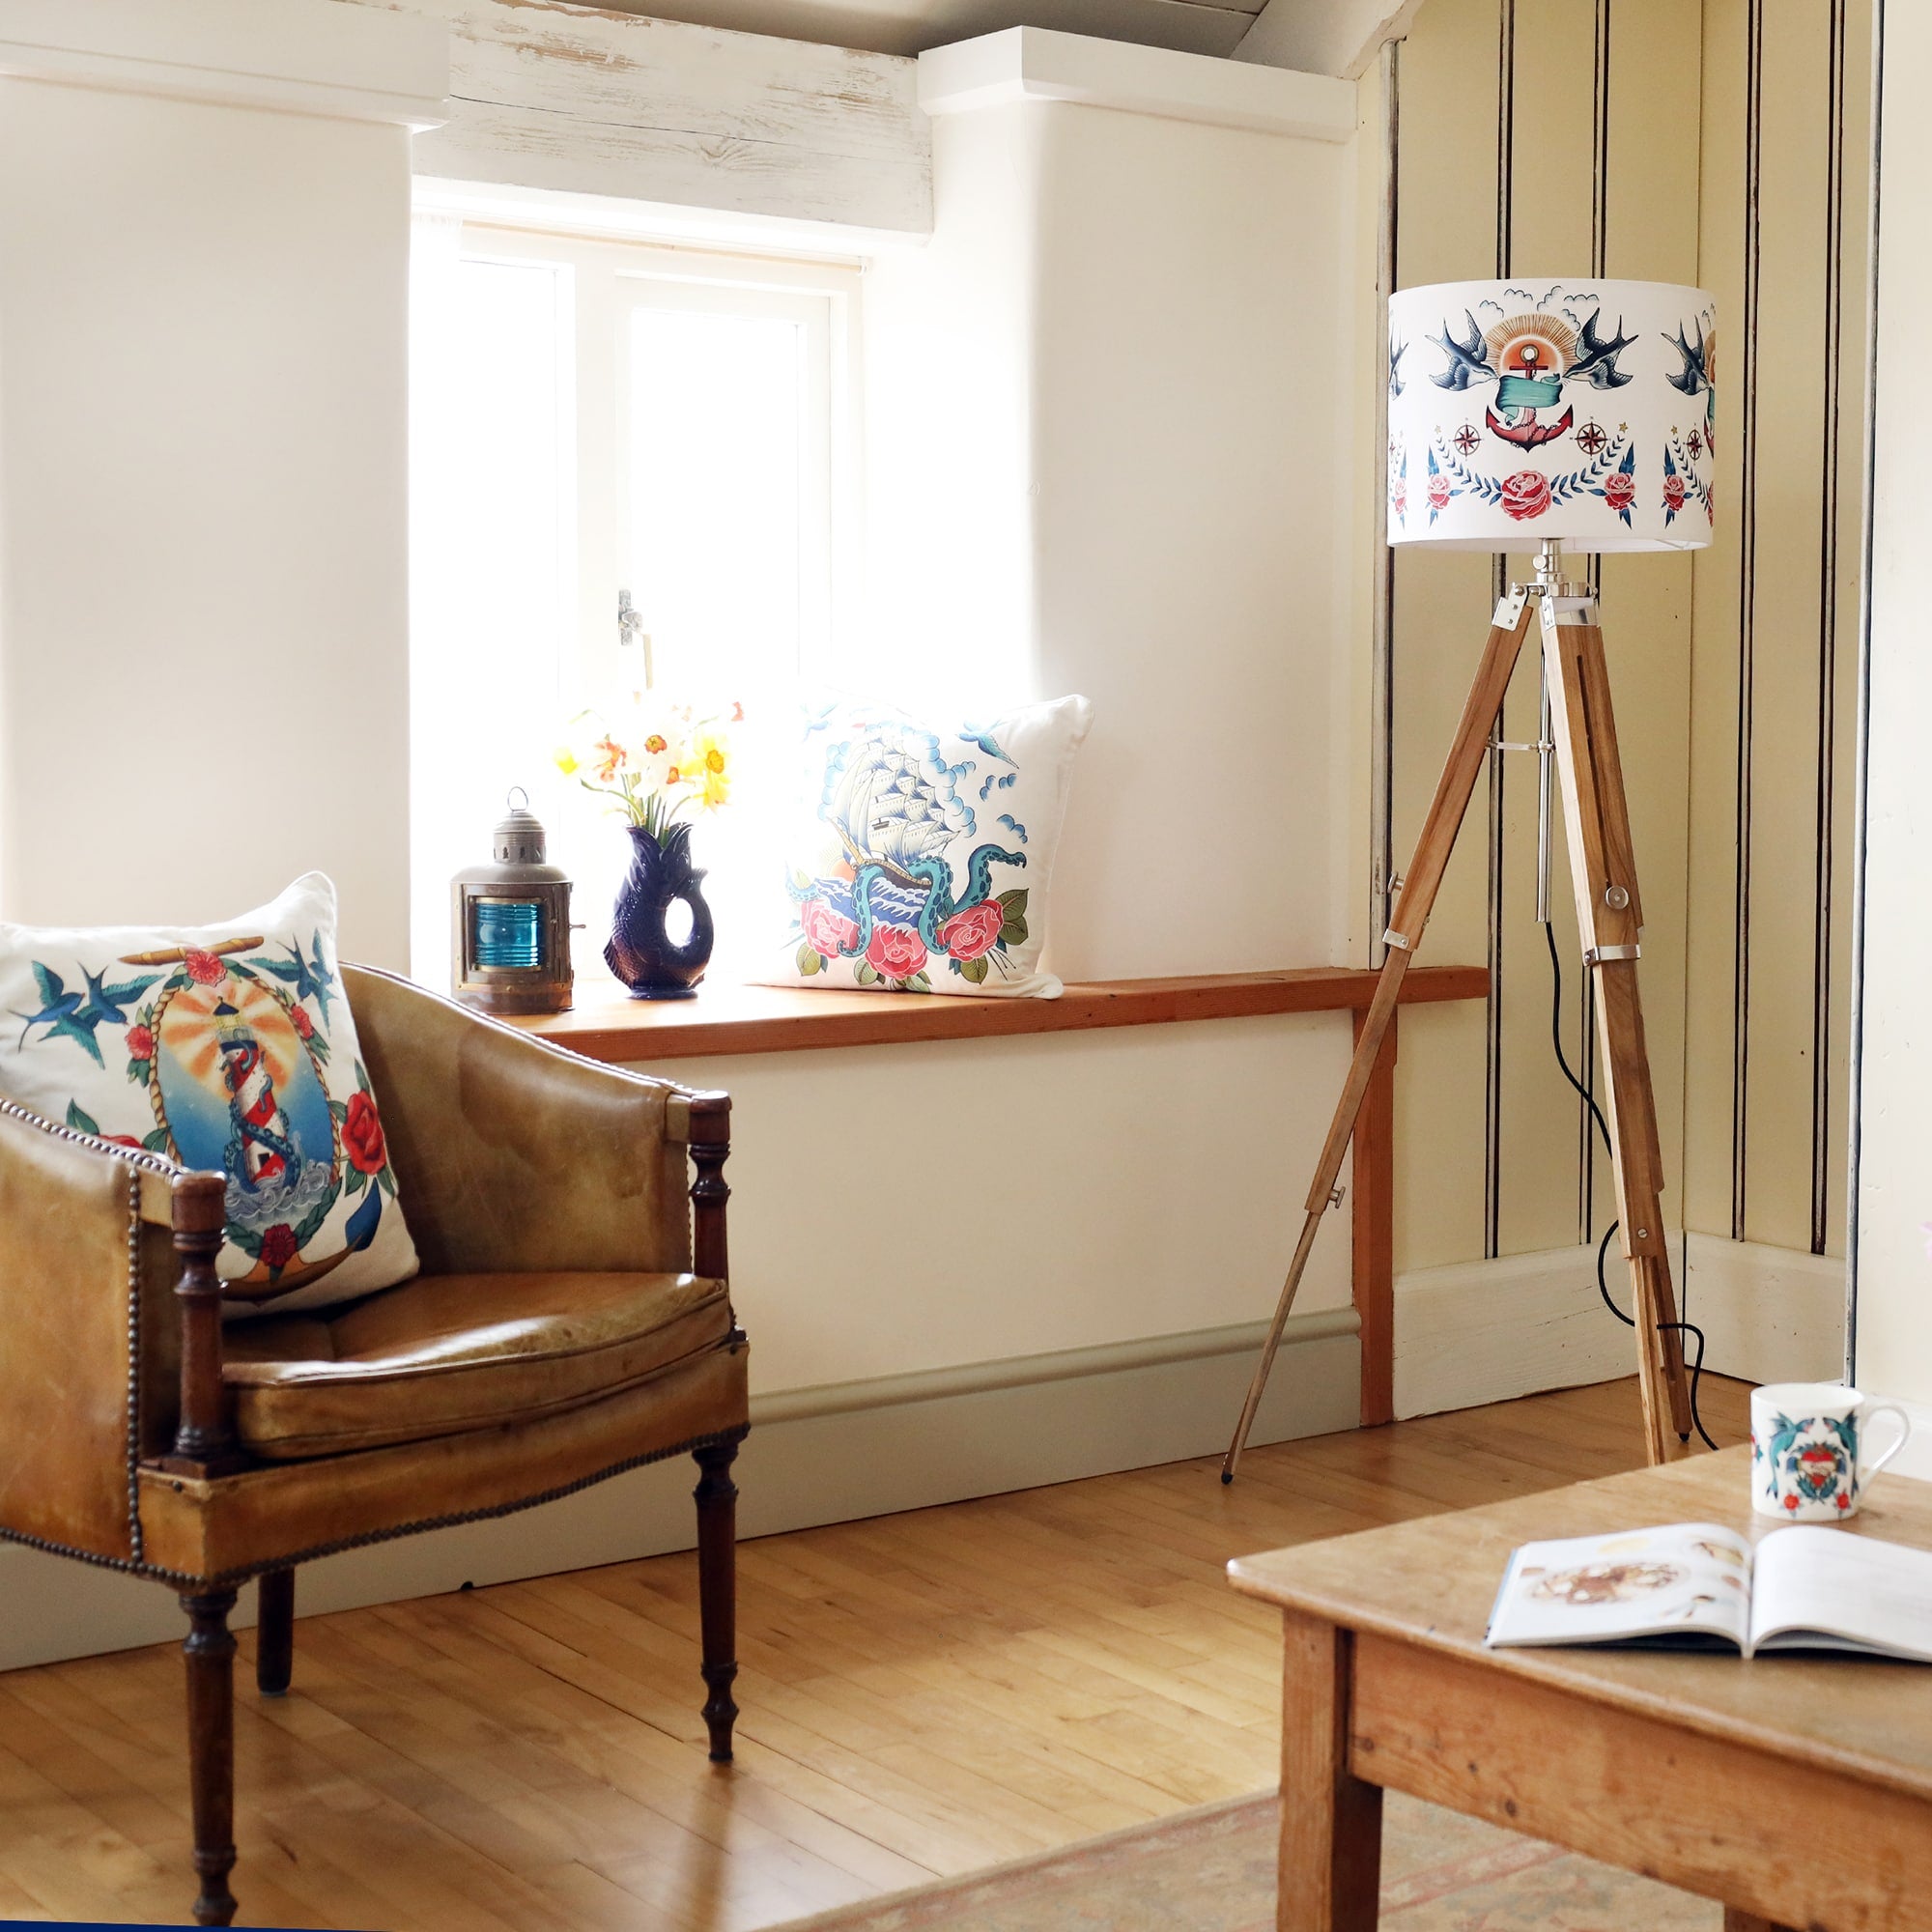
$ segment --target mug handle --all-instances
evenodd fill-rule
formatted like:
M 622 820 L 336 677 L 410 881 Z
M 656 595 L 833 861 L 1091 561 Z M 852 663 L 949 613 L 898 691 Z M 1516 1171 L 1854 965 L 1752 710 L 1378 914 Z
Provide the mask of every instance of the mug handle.
M 1877 1417 L 1890 1415 L 1900 1424 L 1898 1436 L 1883 1455 L 1869 1461 L 1860 1475 L 1861 1484 L 1866 1483 L 1882 1471 L 1904 1446 L 1912 1433 L 1912 1424 L 1904 1410 L 1892 1404 L 1884 1404 L 1862 1410 L 1861 1425 L 1867 1425 Z

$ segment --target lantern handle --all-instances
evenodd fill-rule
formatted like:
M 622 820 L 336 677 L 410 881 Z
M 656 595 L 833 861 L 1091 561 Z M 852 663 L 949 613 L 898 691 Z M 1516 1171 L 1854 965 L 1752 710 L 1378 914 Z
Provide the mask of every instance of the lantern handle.
M 529 796 L 526 788 L 520 785 L 512 785 L 506 794 L 506 807 L 513 810 L 529 809 Z M 520 792 L 522 796 L 522 807 L 517 806 L 514 801 Z

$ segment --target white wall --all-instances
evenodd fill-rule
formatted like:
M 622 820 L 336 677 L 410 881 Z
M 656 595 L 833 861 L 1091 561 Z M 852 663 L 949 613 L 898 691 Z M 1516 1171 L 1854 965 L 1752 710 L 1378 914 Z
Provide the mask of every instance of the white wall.
M 1354 91 L 1276 71 L 1045 37 L 1061 73 L 1125 76 L 1118 103 L 1028 94 L 1024 36 L 1011 42 L 1013 97 L 938 114 L 931 244 L 873 263 L 865 293 L 876 683 L 978 706 L 1083 689 L 1097 706 L 1058 871 L 1054 951 L 1068 976 L 1106 977 L 1321 963 L 1340 956 L 1349 498 Z M 0 518 L 3 912 L 23 919 L 219 913 L 319 863 L 343 886 L 347 952 L 383 961 L 405 947 L 404 375 L 408 159 L 402 128 L 0 82 Z M 767 1529 L 1216 1450 L 1230 1432 L 1350 1049 L 1347 1016 L 1327 1013 L 1029 1038 L 699 1061 L 660 1069 L 734 1094 L 733 1284 L 753 1347 L 757 1429 L 744 1463 L 748 1526 Z M 485 1524 L 317 1567 L 309 1608 L 632 1555 L 689 1538 L 682 1476 L 649 1469 L 529 1523 Z M 1346 1215 L 1319 1248 L 1256 1440 L 1349 1425 L 1357 1400 Z M 75 1578 L 30 1552 L 0 1551 L 20 1602 L 63 1608 L 0 1637 L 0 1663 L 159 1635 L 170 1606 L 121 1577 Z M 48 837 L 29 801 L 70 795 L 81 752 L 112 768 Z
M 258 904 L 308 867 L 324 867 L 342 888 L 345 952 L 387 964 L 407 959 L 405 369 L 410 132 L 402 125 L 18 78 L 0 79 L 0 916 L 26 922 L 203 921 Z M 297 23 L 317 0 L 277 0 Z
M 1932 12 L 1896 4 L 1886 10 L 1883 181 L 1876 376 L 1868 735 L 1864 832 L 1862 1043 L 1859 1086 L 1855 1376 L 1861 1384 L 1922 1402 L 1932 1401 L 1932 1273 L 1921 1225 L 1932 1218 L 1932 1004 L 1927 997 L 1932 927 L 1927 854 L 1932 854 L 1932 795 L 1926 784 L 1926 738 L 1932 720 L 1932 654 L 1925 639 L 1924 532 L 1932 519 L 1932 480 L 1922 457 L 1932 408 L 1922 370 L 1932 346 L 1932 268 L 1922 242 L 1932 203 L 1932 128 L 1919 100 L 1932 71 Z
M 731 1251 L 734 1300 L 753 1342 L 753 1387 L 759 1394 L 1213 1328 L 1267 1314 L 1301 1220 L 1301 1176 L 1315 1165 L 1350 1050 L 1345 1015 L 1303 1015 L 986 1040 L 721 1058 L 654 1065 L 651 1071 L 732 1094 Z M 1348 1307 L 1350 1290 L 1345 1215 L 1314 1256 L 1297 1307 L 1306 1312 Z
M 922 58 L 922 96 L 934 119 L 935 236 L 925 251 L 878 259 L 867 271 L 869 562 L 876 680 L 923 699 L 987 705 L 1083 691 L 1096 705 L 1056 868 L 1050 948 L 1055 970 L 1080 980 L 1337 962 L 1343 955 L 1347 816 L 1348 577 L 1354 476 L 1354 91 L 1342 83 L 1017 29 Z
M 1353 516 L 1352 156 L 1345 145 L 1076 105 L 1043 105 L 1036 355 L 1036 650 L 1043 687 L 1087 692 L 1096 711 L 1069 810 L 1055 896 L 1057 971 L 1081 980 L 1344 962 L 1348 749 L 1342 730 L 1350 633 L 1343 605 Z

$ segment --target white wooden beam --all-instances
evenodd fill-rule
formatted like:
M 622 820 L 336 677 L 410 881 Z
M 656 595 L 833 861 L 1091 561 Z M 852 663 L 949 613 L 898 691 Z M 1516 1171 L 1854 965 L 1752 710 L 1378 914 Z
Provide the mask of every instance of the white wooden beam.
M 424 128 L 439 124 L 448 76 L 447 32 L 430 20 L 370 16 L 324 0 L 0 0 L 0 75 Z
M 917 103 L 914 63 L 908 59 L 694 26 L 550 0 L 347 0 L 424 15 L 446 24 L 452 34 L 449 116 L 446 126 L 414 144 L 415 172 L 442 179 L 844 226 L 897 235 L 925 235 L 931 223 L 930 132 Z
M 1405 37 L 1422 0 L 1269 0 L 1233 53 L 1233 60 L 1355 79 L 1373 64 L 1384 43 Z

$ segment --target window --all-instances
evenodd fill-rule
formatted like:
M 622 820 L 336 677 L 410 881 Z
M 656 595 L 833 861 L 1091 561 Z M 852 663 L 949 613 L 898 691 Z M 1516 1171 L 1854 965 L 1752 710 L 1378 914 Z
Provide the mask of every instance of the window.
M 758 725 L 784 708 L 797 676 L 823 673 L 845 604 L 853 466 L 846 409 L 855 268 L 541 234 L 425 213 L 417 216 L 412 324 L 412 970 L 429 984 L 448 983 L 448 876 L 481 858 L 510 785 L 526 786 L 577 887 L 578 971 L 595 970 L 605 917 L 626 856 L 615 823 L 555 771 L 551 755 L 569 716 L 646 685 L 705 705 L 743 699 L 752 723 L 730 810 L 703 823 L 698 838 L 719 918 L 721 969 L 728 973 L 773 918 L 760 834 L 777 776 L 757 757 Z

